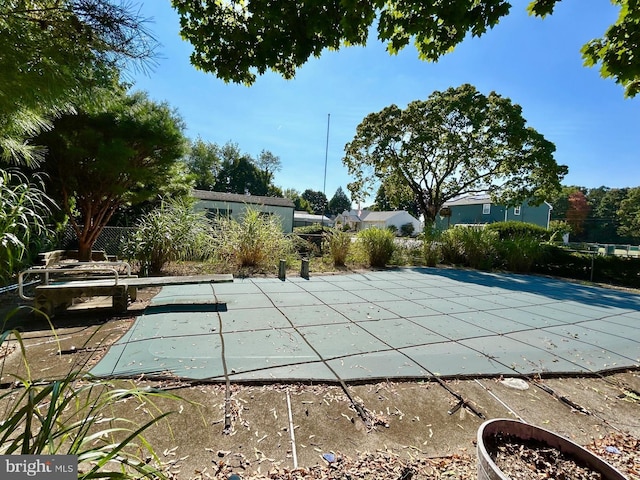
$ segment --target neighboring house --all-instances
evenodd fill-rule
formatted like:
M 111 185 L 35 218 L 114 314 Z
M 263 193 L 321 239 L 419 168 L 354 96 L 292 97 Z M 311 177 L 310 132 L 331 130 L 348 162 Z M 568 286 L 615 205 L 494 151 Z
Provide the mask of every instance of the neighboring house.
M 422 225 L 420 221 L 404 210 L 392 211 L 371 211 L 367 210 L 357 211 L 353 210 L 349 212 L 345 211 L 334 219 L 336 225 L 349 225 L 350 228 L 357 231 L 374 227 L 385 229 L 383 228 L 395 227 L 399 232 L 404 224 L 412 224 L 415 234 L 422 232 Z
M 335 221 L 323 215 L 311 214 L 305 211 L 294 211 L 294 227 L 300 227 L 314 225 L 322 225 L 332 227 Z
M 200 190 L 193 190 L 193 196 L 198 200 L 195 207 L 198 210 L 206 210 L 209 217 L 214 218 L 220 216 L 232 218 L 239 221 L 243 215 L 247 208 L 253 208 L 265 214 L 278 216 L 284 233 L 291 233 L 293 230 L 295 205 L 292 200 L 285 198 L 248 195 L 235 194 Z
M 520 221 L 535 224 L 548 229 L 552 207 L 549 203 L 545 202 L 537 206 L 531 206 L 526 203 L 513 207 L 507 208 L 503 205 L 492 204 L 489 194 L 479 194 L 465 196 L 446 202 L 436 218 L 436 227 L 443 230 L 455 225 L 476 225 L 507 221 Z

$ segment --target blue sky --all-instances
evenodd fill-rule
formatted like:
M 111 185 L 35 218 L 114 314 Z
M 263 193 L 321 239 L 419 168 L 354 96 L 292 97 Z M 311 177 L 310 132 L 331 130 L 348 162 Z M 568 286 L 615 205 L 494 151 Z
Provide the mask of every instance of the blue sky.
M 617 17 L 617 8 L 605 0 L 564 0 L 557 5 L 555 13 L 543 20 L 526 15 L 525 1 L 515 1 L 510 14 L 496 27 L 480 38 L 469 38 L 437 63 L 421 62 L 412 46 L 395 56 L 388 55 L 384 45 L 373 38 L 367 47 L 346 48 L 336 52 L 325 51 L 319 59 L 312 59 L 299 70 L 294 80 L 285 80 L 272 72 L 262 76 L 250 87 L 225 83 L 212 75 L 197 70 L 189 64 L 190 44 L 180 39 L 178 17 L 168 0 L 147 0 L 139 5 L 143 16 L 153 18 L 150 28 L 162 44 L 154 72 L 132 75 L 136 89 L 147 91 L 153 100 L 169 102 L 186 121 L 188 137 L 221 144 L 231 141 L 237 143 L 242 151 L 255 157 L 265 148 L 281 158 L 282 170 L 275 175 L 274 183 L 283 188 L 324 190 L 330 199 L 338 187 L 345 189 L 350 179 L 342 162 L 344 147 L 355 135 L 356 128 L 366 115 L 393 104 L 403 107 L 413 100 L 425 100 L 434 91 L 469 83 L 485 94 L 494 91 L 520 105 L 528 123 L 556 145 L 555 161 L 570 167 L 563 183 L 569 185 L 623 187 L 640 185 L 640 98 L 625 100 L 622 88 L 609 79 L 600 79 L 598 69 L 583 67 L 580 47 L 589 40 L 600 36 Z M 326 189 L 324 185 L 325 154 L 327 158 Z M 330 113 L 328 150 L 327 126 Z

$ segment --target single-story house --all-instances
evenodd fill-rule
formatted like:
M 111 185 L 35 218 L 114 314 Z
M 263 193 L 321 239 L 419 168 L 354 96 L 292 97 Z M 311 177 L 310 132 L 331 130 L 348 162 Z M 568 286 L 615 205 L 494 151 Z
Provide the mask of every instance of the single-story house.
M 278 216 L 284 233 L 291 233 L 293 230 L 295 205 L 293 201 L 287 198 L 246 195 L 198 190 L 193 190 L 193 196 L 198 200 L 195 206 L 196 210 L 205 210 L 208 216 L 212 218 L 223 216 L 235 219 L 240 220 L 244 213 L 249 208 L 253 208 L 265 214 L 274 215 Z
M 332 227 L 334 223 L 334 221 L 328 217 L 323 215 L 311 214 L 305 211 L 294 211 L 294 227 L 300 227 L 314 225 L 322 225 Z
M 413 230 L 416 234 L 422 232 L 422 226 L 421 222 L 406 211 L 402 210 L 394 211 L 378 211 L 360 210 L 362 211 L 350 210 L 338 215 L 334 220 L 336 226 L 341 225 L 349 225 L 350 228 L 357 231 L 374 227 L 385 229 L 383 228 L 395 227 L 396 231 L 401 231 L 402 226 L 406 224 L 412 224 Z
M 492 203 L 489 194 L 476 194 L 463 196 L 446 202 L 436 218 L 436 227 L 443 230 L 455 225 L 478 225 L 506 221 L 517 221 L 535 224 L 545 228 L 549 226 L 551 211 L 553 207 L 546 202 L 536 206 L 530 205 L 526 202 L 516 206 L 508 207 Z

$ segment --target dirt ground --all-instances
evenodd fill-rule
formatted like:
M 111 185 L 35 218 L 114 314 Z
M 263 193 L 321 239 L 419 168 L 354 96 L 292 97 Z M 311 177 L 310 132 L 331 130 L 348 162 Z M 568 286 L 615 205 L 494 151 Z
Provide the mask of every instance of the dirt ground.
M 587 447 L 620 469 L 630 479 L 640 480 L 640 371 L 621 371 L 589 377 L 542 378 L 522 384 L 505 378 L 453 378 L 422 381 L 335 385 L 307 384 L 232 385 L 182 382 L 179 378 L 157 382 L 144 378 L 113 381 L 114 388 L 127 384 L 176 394 L 179 398 L 126 399 L 113 406 L 114 414 L 140 422 L 167 410 L 174 412 L 149 430 L 146 436 L 155 449 L 169 477 L 181 479 L 228 478 L 234 473 L 243 478 L 391 478 L 395 479 L 476 478 L 476 439 L 479 426 L 488 418 L 515 418 L 549 429 Z M 114 316 L 109 309 L 83 309 L 90 305 L 77 305 L 76 310 L 54 317 L 52 324 L 24 309 L 10 316 L 5 327 L 20 330 L 32 378 L 48 380 L 61 377 L 74 368 L 89 369 L 130 326 L 157 290 L 144 288 L 125 315 Z M 0 349 L 3 365 L 0 389 L 4 392 L 15 387 L 15 375 L 27 375 L 18 343 L 10 340 Z M 4 295 L 0 302 L 0 318 L 5 318 L 19 303 L 17 297 Z

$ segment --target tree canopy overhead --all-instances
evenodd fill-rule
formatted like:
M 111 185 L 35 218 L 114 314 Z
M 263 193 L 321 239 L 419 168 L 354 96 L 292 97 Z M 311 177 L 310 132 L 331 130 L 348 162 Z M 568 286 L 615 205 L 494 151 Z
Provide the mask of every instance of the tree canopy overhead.
M 249 2 L 208 0 L 172 0 L 173 7 L 180 13 L 181 35 L 195 47 L 191 57 L 192 64 L 203 71 L 212 72 L 225 81 L 252 84 L 258 75 L 270 69 L 289 79 L 312 56 L 320 56 L 324 49 L 336 50 L 346 45 L 365 45 L 371 28 L 375 23 L 378 40 L 385 42 L 390 53 L 396 53 L 413 41 L 422 60 L 435 61 L 462 42 L 467 34 L 481 36 L 509 13 L 511 5 L 507 0 L 367 0 L 357 1 L 329 0 L 321 2 L 305 0 L 253 0 Z M 636 0 L 611 0 L 620 7 L 620 16 L 601 38 L 590 41 L 581 49 L 585 64 L 591 66 L 599 64 L 602 77 L 612 77 L 624 87 L 626 96 L 635 96 L 640 90 L 640 58 L 637 54 L 637 47 L 640 42 L 640 3 Z M 530 14 L 542 17 L 552 13 L 559 0 L 533 0 L 528 7 Z
M 132 4 L 107 0 L 9 0 L 0 2 L 0 103 L 0 153 L 3 160 L 18 163 L 38 159 L 38 151 L 24 140 L 50 126 L 49 119 L 53 116 L 72 111 L 78 100 L 89 89 L 110 83 L 114 73 L 131 66 L 143 67 L 152 60 L 157 43 L 145 27 L 145 20 L 140 17 Z
M 560 183 L 568 168 L 557 164 L 553 156 L 555 146 L 532 128 L 525 125 L 520 106 L 493 92 L 486 96 L 478 92 L 473 86 L 466 84 L 442 92 L 436 91 L 425 101 L 413 101 L 403 110 L 393 104 L 379 112 L 370 114 L 358 125 L 354 139 L 346 146 L 343 162 L 355 179 L 348 187 L 354 200 L 362 200 L 383 180 L 388 196 L 400 191 L 406 198 L 406 188 L 410 189 L 426 221 L 433 221 L 445 202 L 463 194 L 489 192 L 496 202 L 514 205 L 522 202 L 539 203 L 560 188 Z

